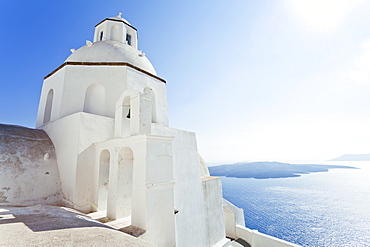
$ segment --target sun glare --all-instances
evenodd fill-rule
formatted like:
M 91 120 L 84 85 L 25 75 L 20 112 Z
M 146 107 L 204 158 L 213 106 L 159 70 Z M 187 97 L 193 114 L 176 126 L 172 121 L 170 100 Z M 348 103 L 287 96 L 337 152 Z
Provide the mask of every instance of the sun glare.
M 320 32 L 330 32 L 335 31 L 351 12 L 363 1 L 361 0 L 287 0 L 288 6 L 291 10 L 296 19 L 298 20 L 309 29 L 313 31 Z

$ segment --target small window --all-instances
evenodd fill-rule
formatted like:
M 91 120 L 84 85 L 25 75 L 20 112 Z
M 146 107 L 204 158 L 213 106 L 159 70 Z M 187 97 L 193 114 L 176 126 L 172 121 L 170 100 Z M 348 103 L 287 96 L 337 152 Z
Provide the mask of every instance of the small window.
M 128 33 L 126 33 L 126 41 L 128 45 L 131 45 L 131 35 Z
M 101 31 L 100 34 L 100 41 L 104 40 L 103 39 L 103 31 Z

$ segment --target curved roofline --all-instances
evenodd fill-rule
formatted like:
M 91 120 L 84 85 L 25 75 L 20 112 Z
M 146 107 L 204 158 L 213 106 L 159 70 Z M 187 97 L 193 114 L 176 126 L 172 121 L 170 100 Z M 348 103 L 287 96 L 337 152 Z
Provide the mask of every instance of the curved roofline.
M 144 70 L 129 63 L 125 62 L 72 62 L 68 61 L 70 62 L 65 62 L 46 76 L 43 78 L 45 79 L 49 78 L 51 76 L 59 70 L 66 66 L 67 65 L 74 65 L 93 66 L 126 66 L 132 68 L 136 70 L 152 77 L 164 83 L 166 83 L 167 82 L 163 79 Z
M 136 31 L 138 30 L 130 24 L 123 20 L 111 19 L 112 18 L 107 18 L 103 20 L 94 26 L 96 27 L 102 23 L 107 20 L 121 22 L 125 23 L 127 25 L 132 28 Z
M 49 136 L 47 134 L 44 130 L 40 129 L 36 129 L 18 125 L 6 124 L 4 124 L 0 123 L 0 136 L 8 136 L 16 138 L 20 138 L 30 140 L 42 141 L 46 140 L 50 140 Z

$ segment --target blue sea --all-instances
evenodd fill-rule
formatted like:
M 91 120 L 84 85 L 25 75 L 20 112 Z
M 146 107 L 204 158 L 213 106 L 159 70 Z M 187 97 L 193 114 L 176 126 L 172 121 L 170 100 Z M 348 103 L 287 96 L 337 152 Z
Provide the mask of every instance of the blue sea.
M 234 178 L 221 177 L 223 185 L 223 197 L 244 210 L 246 227 L 304 246 L 335 246 L 342 247 L 346 246 L 355 247 L 370 246 L 370 162 L 356 161 L 352 162 L 342 161 L 335 162 L 317 162 L 313 164 L 346 165 L 353 166 L 360 169 L 331 169 L 327 172 L 314 173 L 302 175 L 301 177 L 272 179 Z

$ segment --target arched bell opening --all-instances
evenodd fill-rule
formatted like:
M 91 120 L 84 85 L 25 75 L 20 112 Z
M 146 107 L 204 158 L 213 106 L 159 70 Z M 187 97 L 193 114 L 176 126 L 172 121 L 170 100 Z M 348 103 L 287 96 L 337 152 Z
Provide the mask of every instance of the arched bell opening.
M 132 115 L 131 103 L 131 99 L 130 96 L 126 96 L 123 101 L 122 114 L 122 130 L 123 136 L 129 136 L 130 134 L 130 127 Z
M 141 96 L 139 92 L 132 90 L 127 90 L 123 92 L 119 100 L 117 101 L 115 115 L 115 137 L 119 138 L 126 137 L 133 135 L 139 134 L 139 124 L 141 112 L 140 107 L 140 102 Z

